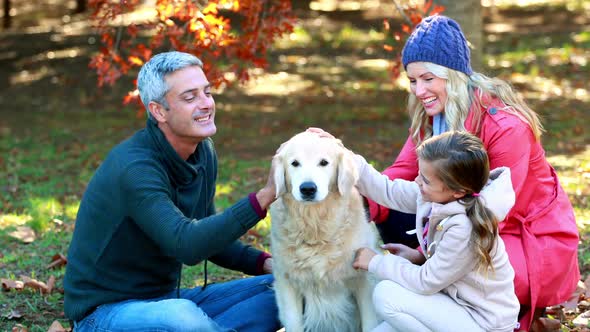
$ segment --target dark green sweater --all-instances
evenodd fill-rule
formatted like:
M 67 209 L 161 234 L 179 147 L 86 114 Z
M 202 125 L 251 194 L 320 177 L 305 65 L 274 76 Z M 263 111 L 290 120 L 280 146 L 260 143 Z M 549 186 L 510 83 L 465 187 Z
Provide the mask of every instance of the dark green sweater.
M 208 139 L 202 141 L 187 161 L 182 160 L 152 121 L 148 120 L 145 128 L 114 148 L 94 174 L 84 194 L 77 216 L 76 225 L 68 254 L 68 261 L 64 283 L 66 317 L 76 321 L 82 319 L 98 305 L 126 300 L 158 297 L 175 289 L 179 281 L 182 264 L 193 265 L 207 258 L 220 266 L 256 275 L 257 258 L 263 253 L 236 240 L 261 219 L 246 197 L 222 213 L 215 215 L 214 201 L 217 161 L 212 141 Z

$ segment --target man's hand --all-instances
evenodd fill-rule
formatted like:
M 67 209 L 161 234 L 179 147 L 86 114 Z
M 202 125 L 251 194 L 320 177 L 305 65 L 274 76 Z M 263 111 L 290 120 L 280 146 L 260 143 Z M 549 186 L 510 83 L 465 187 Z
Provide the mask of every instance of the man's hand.
M 402 257 L 417 265 L 422 265 L 426 260 L 425 256 L 419 251 L 399 243 L 388 243 L 381 245 L 381 248 L 387 250 L 392 254 Z
M 256 197 L 262 209 L 265 210 L 276 200 L 276 186 L 274 180 L 274 175 L 276 166 L 277 167 L 275 159 L 273 159 L 267 180 L 266 185 L 256 193 Z
M 356 251 L 354 260 L 353 264 L 353 268 L 358 269 L 368 270 L 368 266 L 370 261 L 373 257 L 377 255 L 374 251 L 368 248 L 361 248 Z
M 270 205 L 271 204 L 276 200 L 274 187 L 273 185 L 272 189 L 266 186 L 260 190 L 256 193 L 256 197 L 260 205 L 260 206 L 263 210 L 267 210 Z
M 273 259 L 270 257 L 264 261 L 262 269 L 265 274 L 272 274 L 272 271 Z

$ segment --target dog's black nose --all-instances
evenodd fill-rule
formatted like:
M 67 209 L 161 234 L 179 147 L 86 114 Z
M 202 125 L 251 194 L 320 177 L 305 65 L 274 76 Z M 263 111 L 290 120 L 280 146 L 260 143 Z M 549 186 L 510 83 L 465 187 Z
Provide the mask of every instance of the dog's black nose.
M 302 195 L 302 197 L 306 199 L 313 199 L 317 191 L 317 187 L 314 182 L 305 182 L 300 185 L 300 191 Z

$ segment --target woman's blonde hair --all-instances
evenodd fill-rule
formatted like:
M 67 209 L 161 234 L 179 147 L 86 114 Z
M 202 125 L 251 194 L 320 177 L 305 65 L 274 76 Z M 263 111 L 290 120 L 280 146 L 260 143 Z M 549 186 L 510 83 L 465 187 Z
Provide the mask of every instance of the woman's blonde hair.
M 464 131 L 450 131 L 425 140 L 416 150 L 419 159 L 430 163 L 435 167 L 437 176 L 449 190 L 465 193 L 465 195 L 458 201 L 466 207 L 466 214 L 473 226 L 471 237 L 471 241 L 478 258 L 477 268 L 485 268 L 489 267 L 493 270 L 491 254 L 495 247 L 498 230 L 498 221 L 494 214 L 485 206 L 483 200 L 479 198 L 479 193 L 488 181 L 490 170 L 488 156 L 481 140 L 472 134 Z
M 501 109 L 506 112 L 517 116 L 529 125 L 538 141 L 544 130 L 538 115 L 530 109 L 522 97 L 512 89 L 508 83 L 498 78 L 491 78 L 479 73 L 474 73 L 470 76 L 455 70 L 429 62 L 418 62 L 424 65 L 426 69 L 436 76 L 446 80 L 447 100 L 445 106 L 445 116 L 448 130 L 465 130 L 464 124 L 473 103 L 475 112 L 473 117 L 472 132 L 478 136 L 481 129 L 482 110 L 488 107 L 482 102 L 484 94 L 499 98 L 505 106 Z M 414 94 L 409 93 L 408 108 L 412 121 L 410 130 L 413 141 L 417 146 L 422 141 L 432 136 L 432 128 L 429 117 L 426 113 L 422 103 Z

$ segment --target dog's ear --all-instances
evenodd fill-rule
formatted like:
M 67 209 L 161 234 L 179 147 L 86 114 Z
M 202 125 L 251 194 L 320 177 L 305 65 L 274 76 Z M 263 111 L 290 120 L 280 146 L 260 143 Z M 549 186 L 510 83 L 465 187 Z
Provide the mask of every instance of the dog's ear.
M 346 149 L 342 149 L 339 160 L 337 180 L 338 188 L 339 193 L 344 196 L 349 193 L 358 180 L 359 175 L 354 160 L 352 153 Z
M 286 192 L 285 177 L 285 170 L 283 164 L 283 159 L 280 154 L 276 154 L 272 160 L 272 167 L 274 170 L 273 177 L 275 184 L 276 193 L 275 194 L 276 198 L 277 198 Z

